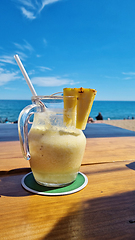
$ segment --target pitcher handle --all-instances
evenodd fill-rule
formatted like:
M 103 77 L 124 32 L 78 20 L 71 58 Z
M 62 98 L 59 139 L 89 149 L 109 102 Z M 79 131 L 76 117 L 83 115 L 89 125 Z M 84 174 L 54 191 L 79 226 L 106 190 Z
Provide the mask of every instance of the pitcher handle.
M 28 140 L 29 125 L 27 124 L 29 124 L 29 120 L 32 115 L 38 110 L 36 109 L 41 107 L 40 106 L 36 104 L 35 105 L 34 103 L 24 108 L 21 112 L 18 119 L 18 130 L 19 138 L 20 142 L 23 155 L 26 160 L 30 160 L 30 156 Z

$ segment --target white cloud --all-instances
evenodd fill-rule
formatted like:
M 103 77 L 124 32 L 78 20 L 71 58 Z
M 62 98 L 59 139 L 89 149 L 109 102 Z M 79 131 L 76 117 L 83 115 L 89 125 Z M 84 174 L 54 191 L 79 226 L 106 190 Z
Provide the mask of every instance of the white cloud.
M 32 83 L 37 85 L 39 86 L 48 87 L 52 87 L 65 85 L 69 84 L 67 85 L 74 85 L 75 83 L 73 80 L 61 78 L 57 76 L 55 77 L 35 77 L 31 79 Z
M 132 79 L 132 77 L 131 77 L 127 77 L 123 79 L 128 80 Z
M 135 72 L 122 72 L 122 74 L 126 75 L 130 75 L 131 76 L 135 75 Z
M 35 7 L 31 0 L 19 0 L 19 2 L 28 7 L 35 9 Z
M 61 0 L 20 0 L 18 1 L 16 0 L 16 3 L 21 5 L 20 8 L 23 15 L 27 18 L 31 20 L 35 19 L 41 12 L 44 8 L 47 5 L 55 3 L 59 1 L 63 1 Z
M 54 3 L 59 1 L 61 0 L 43 0 L 42 3 L 42 5 L 38 12 L 40 13 L 46 5 Z
M 13 91 L 17 89 L 15 88 L 5 87 L 6 90 L 13 90 Z
M 25 40 L 24 41 L 25 43 L 24 48 L 30 51 L 31 52 L 34 50 L 32 46 Z
M 42 56 L 38 54 L 36 55 L 38 59 L 39 58 Z
M 4 66 L 5 64 L 4 63 L 0 63 L 0 66 Z
M 32 75 L 35 74 L 35 70 L 34 69 L 30 71 L 29 70 L 28 75 Z
M 7 63 L 15 65 L 14 57 L 13 56 L 3 55 L 4 56 L 0 56 L 0 62 L 5 63 Z
M 30 52 L 34 51 L 34 50 L 31 44 L 29 43 L 25 40 L 24 39 L 24 43 L 21 44 L 15 43 L 14 44 L 17 48 L 23 51 L 25 50 L 29 50 Z
M 5 70 L 3 68 L 0 72 L 0 86 L 4 85 L 11 81 L 13 81 L 19 78 L 18 75 L 18 73 L 16 72 L 3 71 Z
M 117 77 L 111 76 L 105 76 L 105 78 L 112 79 L 120 79 L 120 78 L 116 76 Z
M 27 52 L 28 54 L 28 50 L 31 54 L 34 50 L 31 44 L 29 43 L 25 40 L 23 40 L 22 44 L 16 43 L 14 42 L 13 44 L 15 45 L 16 49 L 14 54 L 12 55 L 18 54 L 21 60 L 25 60 L 28 56 L 23 52 Z
M 20 44 L 16 43 L 14 43 L 15 46 L 21 50 L 24 50 L 24 46 Z
M 47 41 L 44 37 L 43 42 L 45 46 L 47 45 Z
M 24 16 L 27 17 L 27 18 L 32 20 L 36 18 L 34 15 L 34 13 L 27 10 L 23 7 L 21 7 L 21 10 Z
M 2 68 L 0 68 L 0 73 L 4 71 L 4 69 Z
M 25 53 L 18 51 L 16 51 L 15 54 L 18 54 L 21 60 L 23 60 L 27 58 L 27 55 Z
M 4 66 L 5 64 L 9 64 L 16 65 L 16 60 L 15 62 L 14 55 L 17 54 L 18 54 L 21 60 L 22 59 L 23 60 L 27 58 L 27 55 L 24 53 L 20 51 L 16 51 L 15 53 L 10 56 L 11 55 L 4 55 L 0 56 L 0 66 Z
M 40 66 L 39 69 L 43 72 L 47 70 L 52 71 L 52 69 L 48 67 Z

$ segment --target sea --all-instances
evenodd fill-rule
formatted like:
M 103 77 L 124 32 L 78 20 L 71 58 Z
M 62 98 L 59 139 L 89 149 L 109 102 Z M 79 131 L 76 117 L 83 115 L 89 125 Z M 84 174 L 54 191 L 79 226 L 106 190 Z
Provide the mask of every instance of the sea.
M 94 101 L 90 115 L 95 121 L 97 116 L 100 111 L 102 115 L 104 120 L 111 119 L 109 120 L 124 119 L 130 119 L 134 118 L 135 120 L 135 101 Z M 23 108 L 27 107 L 26 106 L 31 104 L 31 100 L 0 100 L 0 121 L 1 123 L 5 121 L 5 119 L 8 119 L 9 122 L 14 122 L 18 120 L 19 114 Z

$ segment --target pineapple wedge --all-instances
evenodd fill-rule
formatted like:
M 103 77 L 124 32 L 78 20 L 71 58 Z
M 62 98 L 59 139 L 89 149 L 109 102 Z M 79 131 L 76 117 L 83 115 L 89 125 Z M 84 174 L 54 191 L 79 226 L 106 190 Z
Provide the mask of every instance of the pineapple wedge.
M 97 92 L 97 91 L 93 89 L 81 88 L 64 88 L 63 91 L 63 97 L 68 96 L 74 96 L 74 100 L 68 100 L 64 99 L 64 122 L 67 126 L 70 124 L 71 124 L 77 128 L 84 130 L 86 126 L 88 118 L 89 115 L 92 107 L 95 96 Z
M 76 113 L 77 99 L 75 95 L 75 92 L 73 88 L 64 88 L 63 91 L 64 107 L 63 120 L 65 125 L 67 126 L 72 125 L 72 126 L 76 126 Z
M 77 97 L 77 115 L 76 124 L 76 128 L 78 128 L 82 130 L 84 130 L 86 127 L 87 121 L 92 107 L 95 96 L 97 91 L 93 89 L 83 88 L 75 88 L 75 90 Z

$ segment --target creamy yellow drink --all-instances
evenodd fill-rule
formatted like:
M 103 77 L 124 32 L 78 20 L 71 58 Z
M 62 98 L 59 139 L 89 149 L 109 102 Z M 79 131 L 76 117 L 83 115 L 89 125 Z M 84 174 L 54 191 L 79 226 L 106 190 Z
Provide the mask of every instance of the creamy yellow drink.
M 42 114 L 42 119 L 44 119 L 44 113 L 36 113 L 35 116 L 34 123 L 29 133 L 29 138 L 28 136 L 29 144 L 29 148 L 31 157 L 30 160 L 30 165 L 34 176 L 37 182 L 43 184 L 50 186 L 56 186 L 60 184 L 70 183 L 75 180 L 80 167 L 82 161 L 86 143 L 86 139 L 82 131 L 73 127 L 57 126 L 53 126 L 48 120 L 44 125 L 40 119 Z

